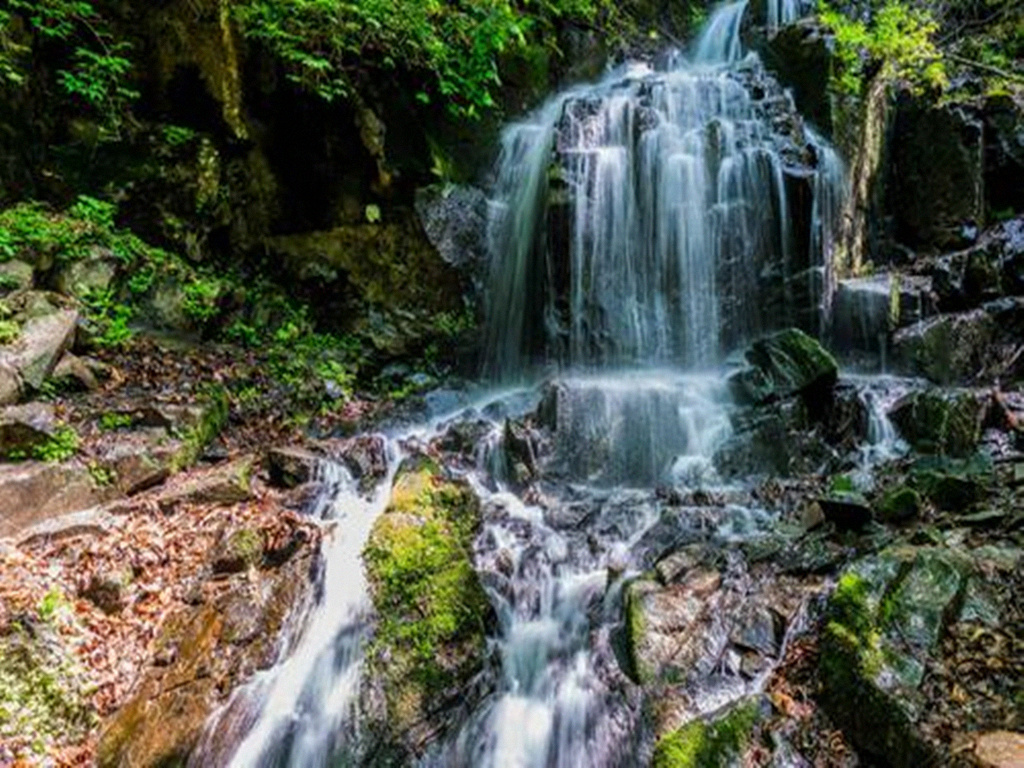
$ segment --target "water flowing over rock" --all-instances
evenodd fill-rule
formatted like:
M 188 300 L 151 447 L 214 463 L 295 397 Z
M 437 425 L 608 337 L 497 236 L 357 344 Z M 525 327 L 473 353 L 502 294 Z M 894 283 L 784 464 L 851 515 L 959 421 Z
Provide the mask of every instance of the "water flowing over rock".
M 738 31 L 747 3 L 734 3 L 716 12 L 695 48 L 692 63 L 680 54 L 669 55 L 663 68 L 635 64 L 616 71 L 596 85 L 575 87 L 557 96 L 525 122 L 510 127 L 504 134 L 490 225 L 492 258 L 487 345 L 490 372 L 504 377 L 522 375 L 525 366 L 548 359 L 576 365 L 662 362 L 693 367 L 715 364 L 723 351 L 785 324 L 818 330 L 834 216 L 842 195 L 842 176 L 837 155 L 802 123 L 786 93 L 753 56 L 745 56 Z M 783 3 L 774 13 L 788 18 L 796 4 Z

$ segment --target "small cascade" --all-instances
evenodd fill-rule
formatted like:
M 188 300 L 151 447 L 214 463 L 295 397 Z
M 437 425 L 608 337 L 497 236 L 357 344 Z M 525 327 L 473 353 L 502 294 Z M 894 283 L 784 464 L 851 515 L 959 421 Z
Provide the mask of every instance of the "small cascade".
M 364 645 L 370 634 L 372 609 L 360 557 L 373 523 L 386 506 L 390 493 L 390 475 L 369 499 L 361 494 L 357 483 L 342 465 L 325 461 L 319 466 L 316 481 L 324 490 L 312 514 L 327 525 L 319 605 L 293 651 L 285 660 L 235 693 L 220 718 L 209 726 L 206 742 L 215 743 L 215 734 L 222 729 L 248 734 L 230 757 L 214 761 L 209 751 L 200 746 L 189 762 L 193 766 L 224 764 L 241 768 L 260 766 L 322 766 L 338 760 L 358 763 L 359 755 L 349 751 L 359 746 L 357 706 L 359 699 Z M 398 460 L 393 456 L 391 462 L 393 472 Z
M 824 140 L 804 128 L 787 93 L 763 70 L 756 56 L 744 56 L 740 33 L 746 2 L 725 4 L 712 16 L 690 62 L 682 56 L 669 56 L 666 69 L 636 63 L 619 69 L 595 85 L 575 87 L 555 97 L 530 118 L 505 130 L 490 218 L 491 277 L 486 344 L 489 373 L 500 378 L 519 377 L 533 364 L 549 361 L 575 366 L 662 364 L 692 369 L 716 365 L 724 352 L 775 326 L 794 323 L 818 331 L 825 267 L 843 184 L 841 163 Z M 795 12 L 795 3 L 769 4 L 781 20 Z M 803 294 L 810 292 L 818 301 L 808 305 Z

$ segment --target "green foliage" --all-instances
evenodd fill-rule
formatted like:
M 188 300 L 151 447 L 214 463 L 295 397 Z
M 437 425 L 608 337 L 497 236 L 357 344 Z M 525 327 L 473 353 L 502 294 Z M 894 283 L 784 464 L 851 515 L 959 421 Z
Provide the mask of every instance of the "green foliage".
M 37 445 L 33 449 L 33 457 L 38 460 L 49 462 L 59 462 L 67 460 L 76 454 L 80 443 L 80 439 L 76 431 L 70 426 L 64 425 L 57 428 L 47 441 Z
M 130 115 L 130 107 L 140 94 L 128 84 L 133 64 L 128 57 L 132 46 L 124 40 L 116 40 L 108 22 L 99 12 L 93 3 L 85 0 L 8 0 L 9 11 L 0 12 L 0 29 L 9 30 L 12 23 L 11 12 L 18 14 L 43 44 L 49 41 L 63 44 L 67 49 L 66 65 L 56 72 L 57 83 L 74 104 L 83 104 L 98 121 L 101 128 L 101 138 L 120 138 L 120 133 Z M 25 51 L 11 50 L 10 35 L 0 32 L 0 75 L 10 83 L 23 86 L 27 78 L 12 60 Z
M 852 19 L 822 0 L 820 10 L 821 20 L 834 31 L 836 43 L 836 62 L 833 78 L 835 87 L 841 92 L 857 96 L 862 92 L 866 80 L 877 72 L 882 77 L 903 82 L 912 89 L 941 88 L 948 83 L 942 54 L 934 41 L 938 25 L 930 11 L 909 5 L 899 0 L 888 0 L 872 11 L 870 22 Z
M 135 421 L 133 415 L 126 413 L 108 412 L 101 415 L 98 422 L 99 428 L 103 431 L 115 431 L 130 428 Z
M 235 14 L 246 36 L 264 44 L 286 64 L 291 79 L 329 101 L 354 95 L 353 70 L 370 68 L 425 73 L 430 77 L 415 98 L 427 104 L 439 97 L 454 115 L 472 117 L 495 106 L 494 91 L 499 84 L 498 59 L 503 52 L 526 44 L 527 36 L 560 20 L 574 19 L 591 22 L 614 7 L 606 0 L 460 0 L 453 3 L 436 0 L 246 0 L 235 5 Z
M 193 280 L 185 284 L 184 289 L 185 296 L 182 307 L 186 315 L 201 324 L 207 322 L 219 313 L 218 302 L 223 290 L 222 281 L 212 278 L 205 278 L 197 275 Z
M 20 328 L 17 322 L 10 320 L 0 320 L 0 346 L 11 344 L 18 339 L 20 332 Z
M 159 251 L 148 246 L 131 233 L 115 228 L 116 205 L 83 195 L 64 213 L 55 212 L 44 204 L 36 202 L 22 203 L 0 212 L 0 261 L 23 255 L 29 263 L 36 263 L 41 259 L 65 263 L 86 258 L 97 247 L 107 250 L 122 262 L 129 264 L 141 257 L 159 257 Z
M 117 479 L 117 474 L 113 469 L 103 466 L 96 462 L 89 462 L 87 469 L 93 481 L 97 487 L 108 487 L 113 485 Z

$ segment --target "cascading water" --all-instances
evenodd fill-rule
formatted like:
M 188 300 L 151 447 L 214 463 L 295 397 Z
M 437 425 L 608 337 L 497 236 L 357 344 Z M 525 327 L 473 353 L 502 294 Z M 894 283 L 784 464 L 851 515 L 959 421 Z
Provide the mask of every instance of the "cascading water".
M 428 749 L 423 768 L 584 768 L 640 764 L 645 747 L 640 689 L 626 676 L 616 645 L 624 584 L 676 545 L 712 536 L 728 542 L 764 526 L 771 516 L 735 505 L 707 509 L 667 506 L 654 487 L 701 494 L 717 481 L 710 457 L 729 434 L 728 398 L 721 378 L 678 373 L 715 366 L 727 350 L 772 326 L 799 323 L 818 330 L 828 273 L 825 264 L 842 185 L 841 164 L 826 142 L 804 128 L 788 97 L 740 42 L 746 2 L 725 5 L 714 14 L 690 61 L 677 54 L 662 68 L 631 64 L 596 84 L 571 88 L 504 133 L 488 232 L 493 256 L 486 342 L 488 375 L 506 380 L 528 377 L 532 366 L 553 361 L 578 370 L 566 378 L 459 418 L 493 419 L 475 468 L 463 470 L 482 500 L 485 527 L 476 544 L 476 563 L 499 620 L 493 644 L 498 662 L 491 688 L 460 725 Z M 359 496 L 350 480 L 339 475 L 330 516 L 344 516 L 326 549 L 321 603 L 291 656 L 237 695 L 253 705 L 225 709 L 246 713 L 235 726 L 248 734 L 229 763 L 235 766 L 322 766 L 372 763 L 360 739 L 357 702 L 371 605 L 358 559 L 373 520 L 386 504 L 391 474 L 370 501 Z M 544 472 L 555 484 L 528 501 L 516 495 L 506 419 L 531 410 L 553 442 Z M 705 680 L 691 711 L 699 715 L 760 685 L 766 672 L 743 678 L 728 654 L 728 632 L 717 618 L 698 666 Z M 766 23 L 771 28 L 793 20 L 800 10 L 797 0 L 770 0 Z M 749 577 L 734 562 L 725 589 L 736 601 Z M 390 440 L 392 475 L 402 451 Z M 428 443 L 437 423 L 414 431 Z M 200 749 L 199 762 L 225 763 Z
M 487 341 L 489 371 L 503 378 L 519 375 L 533 363 L 552 360 L 573 366 L 665 363 L 690 368 L 713 365 L 725 351 L 778 324 L 817 325 L 796 316 L 795 306 L 815 306 L 821 299 L 824 257 L 842 188 L 841 165 L 823 140 L 804 130 L 786 93 L 762 69 L 755 56 L 744 56 L 740 35 L 745 1 L 719 8 L 696 46 L 693 64 L 675 55 L 664 70 L 636 64 L 613 73 L 598 85 L 575 88 L 555 97 L 531 119 L 508 128 L 503 138 L 491 223 L 493 260 Z M 796 13 L 794 2 L 768 3 L 781 20 Z M 797 294 L 799 280 L 818 284 L 812 304 Z

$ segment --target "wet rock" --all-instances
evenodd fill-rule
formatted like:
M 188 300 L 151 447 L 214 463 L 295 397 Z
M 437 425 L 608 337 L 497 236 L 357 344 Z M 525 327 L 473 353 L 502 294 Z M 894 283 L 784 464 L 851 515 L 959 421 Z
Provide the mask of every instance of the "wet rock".
M 992 464 L 979 457 L 964 461 L 935 458 L 927 458 L 917 461 L 911 470 L 911 481 L 915 487 L 941 510 L 952 512 L 962 512 L 969 509 L 984 499 L 993 481 Z
M 0 459 L 23 459 L 32 455 L 33 449 L 45 444 L 51 439 L 56 426 L 56 417 L 53 405 L 38 402 L 16 406 L 10 406 L 0 409 Z
M 956 391 L 929 389 L 908 394 L 894 404 L 889 415 L 903 438 L 918 452 L 962 457 L 974 453 L 980 440 L 982 426 L 988 407 L 989 398 L 985 395 L 966 390 Z
M 1008 209 L 1019 211 L 1024 209 L 1024 192 L 1021 188 L 1020 180 L 1024 171 L 1024 101 L 1019 93 L 1004 92 L 987 95 L 982 110 L 986 136 L 985 191 L 991 211 L 1000 211 Z
M 113 489 L 97 486 L 87 468 L 78 462 L 59 464 L 39 462 L 25 462 L 11 465 L 0 465 L 0 537 L 17 536 L 20 532 L 59 516 L 97 506 L 115 495 Z
M 935 547 L 895 547 L 854 563 L 845 571 L 828 603 L 820 664 L 826 710 L 861 751 L 896 768 L 935 764 L 949 764 L 948 742 L 936 740 L 924 725 L 935 703 L 923 697 L 926 666 L 943 654 L 940 642 L 958 621 L 972 620 L 966 608 L 971 600 L 965 598 L 993 567 L 1011 574 L 1021 557 L 1008 557 L 998 566 L 987 555 Z
M 271 448 L 266 454 L 266 463 L 271 483 L 277 487 L 291 489 L 310 482 L 315 478 L 318 465 L 323 459 L 314 452 L 301 446 Z
M 224 703 L 228 693 L 276 661 L 285 627 L 306 610 L 315 553 L 306 547 L 279 568 L 249 573 L 255 582 L 222 592 L 215 600 L 185 609 L 167 621 L 157 641 L 155 655 L 159 662 L 145 672 L 133 696 L 104 723 L 97 751 L 97 764 L 103 768 L 131 765 L 146 766 L 184 764 L 199 742 L 210 716 Z
M 689 572 L 680 582 L 664 587 L 653 581 L 642 579 L 631 582 L 625 591 L 626 636 L 631 675 L 639 684 L 648 684 L 660 679 L 684 679 L 698 671 L 710 672 L 709 661 L 725 641 L 724 634 L 713 632 L 714 617 L 729 609 L 721 589 L 722 575 L 714 570 L 702 568 Z
M 732 478 L 766 474 L 789 476 L 825 471 L 836 458 L 836 452 L 824 438 L 820 431 L 815 429 L 803 400 L 792 399 L 759 407 L 750 411 L 736 414 L 733 419 L 733 434 L 716 450 L 713 460 L 716 469 L 723 478 Z
M 833 495 L 826 498 L 818 499 L 818 503 L 826 520 L 833 523 L 839 530 L 860 530 L 873 520 L 873 512 L 866 499 L 858 494 L 847 493 Z
M 792 88 L 796 105 L 802 115 L 827 135 L 832 132 L 832 106 L 827 73 L 832 69 L 833 46 L 828 31 L 816 19 L 810 18 L 785 26 L 760 46 L 766 67 L 776 74 L 783 83 Z
M 472 542 L 482 521 L 479 502 L 467 484 L 445 479 L 430 461 L 422 457 L 404 464 L 395 481 L 389 506 L 374 524 L 363 556 L 377 619 L 377 632 L 367 654 L 369 692 L 366 701 L 381 701 L 383 710 L 369 713 L 367 725 L 389 749 L 405 755 L 420 755 L 429 743 L 454 725 L 453 712 L 472 690 L 468 683 L 482 667 L 486 652 L 486 631 L 495 618 L 472 563 Z
M 967 313 L 939 316 L 922 321 L 899 331 L 893 336 L 893 350 L 895 361 L 901 370 L 909 374 L 922 376 L 937 384 L 946 385 L 967 382 L 983 368 L 996 331 L 996 326 L 991 315 L 982 308 Z
M 362 435 L 342 441 L 332 442 L 326 449 L 332 457 L 343 461 L 355 478 L 359 480 L 361 489 L 365 492 L 370 490 L 386 477 L 388 472 L 387 444 L 380 435 Z
M 811 408 L 828 396 L 838 377 L 838 367 L 833 357 L 815 340 L 798 329 L 786 329 L 754 342 L 745 354 L 749 367 L 729 376 L 729 387 L 739 403 L 759 405 L 800 394 Z
M 734 704 L 706 718 L 693 720 L 685 725 L 663 733 L 656 742 L 650 768 L 701 768 L 736 764 L 741 758 L 748 744 L 752 741 L 757 724 L 761 717 L 761 704 L 756 696 Z

